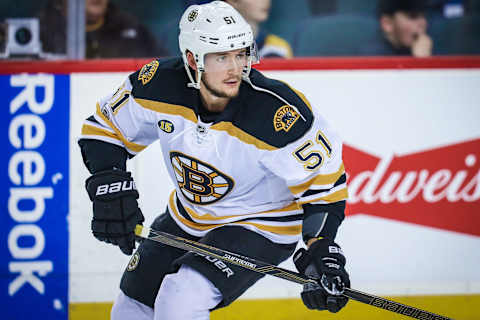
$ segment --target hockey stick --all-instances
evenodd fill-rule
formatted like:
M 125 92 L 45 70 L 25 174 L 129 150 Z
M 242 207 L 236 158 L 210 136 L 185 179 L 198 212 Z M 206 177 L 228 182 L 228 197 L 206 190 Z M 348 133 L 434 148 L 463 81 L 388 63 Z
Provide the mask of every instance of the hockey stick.
M 154 230 L 148 227 L 137 225 L 134 233 L 139 237 L 150 240 L 205 256 L 214 257 L 225 262 L 236 265 L 263 274 L 267 274 L 301 284 L 313 283 L 317 284 L 317 281 L 299 273 L 272 265 L 258 260 L 223 250 L 204 244 L 166 233 Z M 453 320 L 453 319 L 439 315 L 423 310 L 380 297 L 349 288 L 345 288 L 343 294 L 344 296 L 357 301 L 400 314 L 417 319 L 426 320 Z

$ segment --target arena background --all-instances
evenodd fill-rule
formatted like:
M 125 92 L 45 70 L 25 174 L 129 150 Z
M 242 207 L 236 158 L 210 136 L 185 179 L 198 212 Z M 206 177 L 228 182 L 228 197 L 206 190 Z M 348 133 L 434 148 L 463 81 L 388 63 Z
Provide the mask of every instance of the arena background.
M 480 58 L 467 57 L 419 58 L 346 58 L 266 60 L 257 67 L 271 77 L 283 80 L 304 93 L 310 101 L 341 134 L 345 142 L 344 158 L 349 176 L 350 199 L 345 220 L 337 238 L 346 253 L 353 288 L 388 297 L 456 319 L 479 319 L 480 285 L 480 162 Z M 96 241 L 90 233 L 91 204 L 84 189 L 84 182 L 88 174 L 81 161 L 77 140 L 83 119 L 94 112 L 96 100 L 115 89 L 129 73 L 149 60 L 99 60 L 79 62 L 0 62 L 0 94 L 4 112 L 1 118 L 2 138 L 2 203 L 0 250 L 0 280 L 2 319 L 106 319 L 113 300 L 119 291 L 118 282 L 129 258 L 112 246 Z M 230 307 L 212 313 L 212 319 L 405 319 L 405 317 L 352 301 L 337 315 L 306 310 L 299 298 L 301 287 L 276 278 L 265 277 Z M 148 224 L 163 210 L 172 185 L 161 162 L 159 146 L 155 143 L 129 163 L 141 194 L 140 203 Z M 282 267 L 293 269 L 293 262 L 287 261 Z

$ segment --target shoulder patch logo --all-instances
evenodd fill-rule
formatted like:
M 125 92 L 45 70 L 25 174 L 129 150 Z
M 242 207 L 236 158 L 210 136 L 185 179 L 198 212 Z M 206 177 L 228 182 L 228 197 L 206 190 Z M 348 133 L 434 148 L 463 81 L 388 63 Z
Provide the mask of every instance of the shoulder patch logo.
M 127 271 L 131 271 L 135 270 L 139 263 L 140 257 L 139 252 L 138 254 L 138 250 L 137 253 L 136 251 L 130 260 L 129 263 L 127 267 Z
M 285 130 L 283 131 L 288 132 L 294 124 L 299 118 L 300 117 L 298 113 L 296 112 L 294 108 L 288 105 L 284 105 L 277 110 L 274 116 L 273 123 L 275 130 L 276 131 Z
M 143 85 L 146 85 L 153 77 L 158 68 L 159 64 L 158 60 L 154 60 L 149 63 L 144 65 L 140 71 L 138 76 L 138 80 L 142 82 Z
M 174 131 L 174 126 L 172 122 L 168 120 L 160 120 L 158 123 L 159 128 L 163 131 L 167 133 L 170 133 Z
M 192 22 L 197 18 L 198 14 L 198 9 L 193 9 L 195 10 L 192 10 L 189 14 L 187 18 L 189 22 Z

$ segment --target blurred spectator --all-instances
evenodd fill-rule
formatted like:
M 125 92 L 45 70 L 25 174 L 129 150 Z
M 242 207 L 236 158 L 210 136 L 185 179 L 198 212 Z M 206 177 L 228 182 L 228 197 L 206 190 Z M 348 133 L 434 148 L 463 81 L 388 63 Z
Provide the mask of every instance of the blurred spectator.
M 273 34 L 269 33 L 264 29 L 261 28 L 260 24 L 268 19 L 271 5 L 271 0 L 224 0 L 234 7 L 245 19 L 251 26 L 254 33 L 256 42 L 258 47 L 259 55 L 261 58 L 268 57 L 276 57 L 291 58 L 293 55 L 291 46 L 287 41 Z
M 380 34 L 376 42 L 367 44 L 360 50 L 362 54 L 369 55 L 409 55 L 417 57 L 427 57 L 432 55 L 433 43 L 432 39 L 427 33 L 427 21 L 425 15 L 426 5 L 425 1 L 419 0 L 379 0 L 378 5 L 378 15 L 380 30 Z
M 66 45 L 67 34 L 66 19 L 66 13 L 67 9 L 66 4 L 66 0 L 51 0 L 47 2 L 47 6 L 37 14 L 40 22 L 40 40 L 42 44 L 42 51 L 45 52 L 57 54 L 67 54 Z
M 164 56 L 168 55 L 167 50 L 162 47 L 157 46 L 155 39 L 146 27 L 139 22 L 137 18 L 124 11 L 120 10 L 115 4 L 108 0 L 85 0 L 86 16 L 86 58 L 148 57 L 155 56 Z M 44 10 L 39 14 L 41 29 L 40 35 L 43 46 L 43 51 L 53 53 L 66 53 L 66 0 L 50 0 Z

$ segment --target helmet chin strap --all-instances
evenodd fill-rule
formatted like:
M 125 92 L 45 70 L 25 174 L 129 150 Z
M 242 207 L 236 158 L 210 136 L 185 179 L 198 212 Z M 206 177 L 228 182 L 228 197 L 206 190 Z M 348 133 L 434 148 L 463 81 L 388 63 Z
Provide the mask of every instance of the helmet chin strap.
M 195 81 L 188 64 L 184 64 L 185 68 L 186 71 L 190 81 L 187 85 L 187 87 L 191 88 L 200 89 L 200 84 L 201 78 L 203 71 L 203 67 L 202 69 L 198 68 L 198 81 Z

